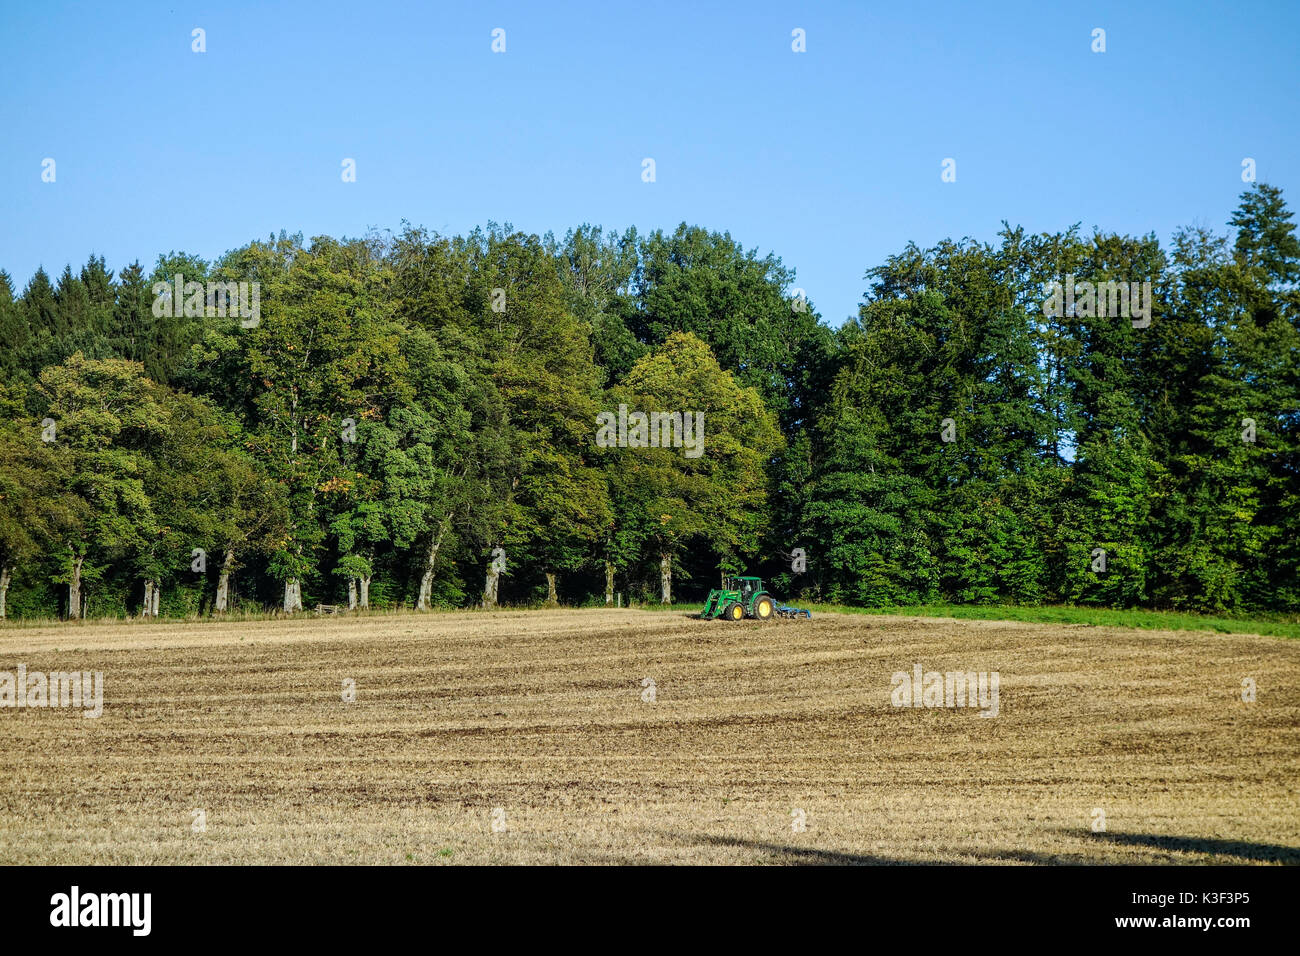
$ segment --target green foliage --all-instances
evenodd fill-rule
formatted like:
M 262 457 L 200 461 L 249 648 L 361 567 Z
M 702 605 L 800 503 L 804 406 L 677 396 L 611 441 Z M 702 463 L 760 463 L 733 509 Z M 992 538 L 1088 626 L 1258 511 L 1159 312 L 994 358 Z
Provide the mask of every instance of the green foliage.
M 1152 236 L 1033 234 L 1006 225 L 995 242 L 944 241 L 926 250 L 911 244 L 871 271 L 859 316 L 836 331 L 824 325 L 781 260 L 698 226 L 642 235 L 582 225 L 556 241 L 494 225 L 450 239 L 406 224 L 398 235 L 345 240 L 280 233 L 208 261 L 176 251 L 113 273 L 102 258 L 32 277 L 20 294 L 0 271 L 0 551 L 10 616 L 51 616 L 78 577 L 98 614 L 133 613 L 146 580 L 162 587 L 164 614 L 207 614 L 221 592 L 235 613 L 278 604 L 301 585 L 304 601 L 339 603 L 350 583 L 362 582 L 375 608 L 475 603 L 496 549 L 502 548 L 504 601 L 540 603 L 556 578 L 565 601 L 601 600 L 607 586 L 637 600 L 653 599 L 664 575 L 702 595 L 721 572 L 758 572 L 780 593 L 873 607 L 1073 605 L 1076 609 L 1295 610 L 1300 601 L 1300 244 L 1281 191 L 1260 183 L 1243 194 L 1228 236 L 1203 228 L 1180 230 L 1166 251 Z M 597 415 L 630 410 L 703 414 L 703 450 L 601 446 Z M 1075 282 L 1152 282 L 1151 323 L 1084 308 L 1044 310 L 1045 284 L 1072 275 Z M 208 293 L 165 305 L 177 274 L 186 281 L 258 283 L 259 322 L 211 313 Z M 206 574 L 192 568 L 196 548 L 209 556 Z M 790 566 L 796 548 L 807 555 L 807 571 Z

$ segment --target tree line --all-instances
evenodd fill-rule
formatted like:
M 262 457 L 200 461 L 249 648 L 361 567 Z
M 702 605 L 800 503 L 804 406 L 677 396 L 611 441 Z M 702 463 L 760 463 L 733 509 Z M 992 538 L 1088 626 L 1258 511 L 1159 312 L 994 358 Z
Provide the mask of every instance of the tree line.
M 0 616 L 215 614 L 239 608 L 462 606 L 473 604 L 697 599 L 727 571 L 763 573 L 777 594 L 875 606 L 931 602 L 1064 603 L 1216 610 L 1293 610 L 1300 605 L 1300 244 L 1280 190 L 1258 183 L 1244 193 L 1225 233 L 1186 227 L 1164 249 L 1155 236 L 1032 234 L 1005 224 L 995 243 L 947 240 L 925 250 L 912 244 L 871 270 L 858 317 L 831 329 L 780 259 L 698 226 L 642 235 L 583 225 L 559 239 L 493 225 L 448 238 L 416 227 L 347 240 L 279 234 L 208 261 L 175 251 L 113 273 L 99 256 L 53 280 L 42 268 L 19 293 L 0 271 Z M 599 427 L 631 412 L 699 415 L 700 447 L 596 440 Z M 256 311 L 226 306 L 239 284 L 256 289 Z

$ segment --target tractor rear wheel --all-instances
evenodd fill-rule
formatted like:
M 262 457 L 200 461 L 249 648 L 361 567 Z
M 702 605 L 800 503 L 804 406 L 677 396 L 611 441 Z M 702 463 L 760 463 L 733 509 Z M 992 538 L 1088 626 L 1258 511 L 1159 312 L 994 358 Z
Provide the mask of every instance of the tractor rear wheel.
M 726 615 L 729 620 L 736 621 L 742 620 L 744 616 L 744 610 L 743 606 L 737 603 L 733 603 L 726 610 Z
M 774 603 L 770 597 L 764 595 L 757 600 L 754 606 L 755 616 L 762 620 L 766 620 L 772 617 L 774 608 Z

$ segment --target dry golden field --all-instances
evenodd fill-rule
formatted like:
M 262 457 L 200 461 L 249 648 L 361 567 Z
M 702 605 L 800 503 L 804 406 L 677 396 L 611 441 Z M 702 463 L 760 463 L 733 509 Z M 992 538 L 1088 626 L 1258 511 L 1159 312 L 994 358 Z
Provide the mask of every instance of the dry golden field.
M 678 613 L 599 609 L 305 619 L 255 623 L 137 623 L 0 629 L 0 671 L 104 671 L 104 711 L 98 720 L 64 709 L 0 709 L 0 863 L 1087 863 L 1300 862 L 1300 643 L 1275 638 L 1089 627 L 826 614 L 804 622 L 702 622 Z M 999 672 L 999 715 L 990 720 L 971 709 L 899 709 L 891 705 L 891 675 L 920 663 L 927 669 Z M 1257 701 L 1242 702 L 1242 679 L 1256 681 Z M 1105 832 L 1092 832 L 1096 809 L 1104 813 Z M 355 701 L 343 700 L 348 679 L 355 681 Z

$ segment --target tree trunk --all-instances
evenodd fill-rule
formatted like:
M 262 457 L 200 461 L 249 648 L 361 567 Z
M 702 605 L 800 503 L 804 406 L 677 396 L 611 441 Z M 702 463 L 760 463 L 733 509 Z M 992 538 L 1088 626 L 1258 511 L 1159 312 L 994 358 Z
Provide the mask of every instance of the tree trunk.
M 80 619 L 82 614 L 81 579 L 81 572 L 84 560 L 82 556 L 75 557 L 71 580 L 68 585 L 69 591 L 68 611 L 70 619 Z
M 5 619 L 7 614 L 7 591 L 9 588 L 11 580 L 11 568 L 7 566 L 0 568 L 0 620 Z
M 431 540 L 430 547 L 426 560 L 426 567 L 422 577 L 416 609 L 422 611 L 431 610 L 431 596 L 436 562 L 440 547 L 450 523 L 451 515 L 445 517 L 438 530 Z
M 612 562 L 606 560 L 605 565 L 605 601 L 606 605 L 610 605 L 614 603 L 615 568 Z
M 558 597 L 556 581 L 557 577 L 555 573 L 550 572 L 546 572 L 545 575 L 547 581 L 548 593 L 547 603 L 551 605 L 558 605 Z
M 372 578 L 371 576 L 360 577 L 360 588 L 359 607 L 364 610 L 369 609 L 369 589 Z
M 214 606 L 214 613 L 225 613 L 229 607 L 229 583 L 234 564 L 234 549 L 227 549 L 224 554 L 222 566 L 220 573 Z
M 348 606 L 350 611 L 356 610 L 358 605 L 358 589 L 356 577 L 349 577 L 348 582 L 349 591 L 348 596 Z
M 668 604 L 672 604 L 671 593 L 672 571 L 672 557 L 668 554 L 664 552 L 661 556 L 660 572 L 661 576 L 661 603 Z
M 301 589 L 300 581 L 297 579 L 288 579 L 285 583 L 284 603 L 283 606 L 284 613 L 289 614 L 302 610 Z

